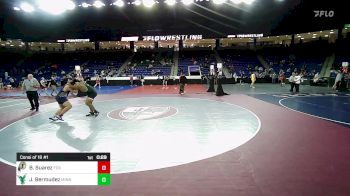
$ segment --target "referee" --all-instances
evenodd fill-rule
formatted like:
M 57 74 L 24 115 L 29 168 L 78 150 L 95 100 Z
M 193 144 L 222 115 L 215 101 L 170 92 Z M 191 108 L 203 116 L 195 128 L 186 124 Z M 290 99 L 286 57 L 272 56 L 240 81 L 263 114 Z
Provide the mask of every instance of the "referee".
M 26 91 L 27 97 L 31 105 L 31 109 L 29 110 L 34 110 L 38 111 L 39 109 L 38 95 L 37 91 L 40 86 L 39 82 L 34 78 L 32 74 L 28 74 L 28 76 L 26 80 L 25 79 L 22 85 L 22 90 L 25 91 Z M 35 105 L 33 104 L 35 103 Z M 34 100 L 34 103 L 33 102 Z

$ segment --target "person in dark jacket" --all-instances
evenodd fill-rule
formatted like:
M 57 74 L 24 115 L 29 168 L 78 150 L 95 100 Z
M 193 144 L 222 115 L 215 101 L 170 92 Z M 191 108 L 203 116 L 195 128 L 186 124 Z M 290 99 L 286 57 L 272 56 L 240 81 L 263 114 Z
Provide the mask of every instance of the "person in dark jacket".
M 183 95 L 185 91 L 185 84 L 187 83 L 187 79 L 185 75 L 182 73 L 181 74 L 179 79 L 180 89 L 179 94 Z

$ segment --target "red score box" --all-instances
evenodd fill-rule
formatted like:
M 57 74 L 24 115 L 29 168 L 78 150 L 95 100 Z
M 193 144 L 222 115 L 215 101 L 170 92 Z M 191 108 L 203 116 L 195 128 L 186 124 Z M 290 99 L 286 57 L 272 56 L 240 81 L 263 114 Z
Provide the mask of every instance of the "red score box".
M 98 161 L 98 173 L 110 173 L 110 161 Z

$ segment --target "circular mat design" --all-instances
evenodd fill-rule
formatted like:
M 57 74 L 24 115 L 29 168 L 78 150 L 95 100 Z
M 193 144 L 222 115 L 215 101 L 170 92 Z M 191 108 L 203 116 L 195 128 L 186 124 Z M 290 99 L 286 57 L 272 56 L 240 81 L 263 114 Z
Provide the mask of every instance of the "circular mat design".
M 88 108 L 83 105 L 73 105 L 73 109 L 64 116 L 65 122 L 51 122 L 47 119 L 57 110 L 56 104 L 47 106 L 47 111 L 31 117 L 20 120 L 0 130 L 0 157 L 3 162 L 14 165 L 16 152 L 111 152 L 111 173 L 123 173 L 141 171 L 164 168 L 188 163 L 212 157 L 233 149 L 245 143 L 256 135 L 260 128 L 260 120 L 255 114 L 248 110 L 239 106 L 227 103 L 210 100 L 179 97 L 145 97 L 140 98 L 119 99 L 97 102 L 95 103 L 96 107 L 101 112 L 99 117 L 85 117 L 85 113 L 88 113 Z M 121 119 L 113 118 L 124 112 Z
M 176 114 L 177 113 L 177 109 L 173 107 L 161 106 L 129 106 L 129 107 L 118 109 L 112 111 L 107 114 L 109 118 L 111 118 L 121 120 L 150 120 L 168 117 Z

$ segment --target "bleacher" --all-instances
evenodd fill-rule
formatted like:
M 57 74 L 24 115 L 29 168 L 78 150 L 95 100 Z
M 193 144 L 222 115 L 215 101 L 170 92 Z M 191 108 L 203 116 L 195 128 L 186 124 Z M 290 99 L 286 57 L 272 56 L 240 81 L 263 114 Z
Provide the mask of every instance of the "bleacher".
M 298 69 L 304 69 L 309 77 L 312 77 L 312 74 L 318 72 L 319 74 L 322 68 L 322 65 L 325 60 L 326 57 L 322 58 L 323 57 L 297 57 L 296 60 L 295 67 Z
M 185 75 L 189 75 L 188 71 L 188 67 L 191 66 L 200 66 L 201 74 L 204 75 L 208 75 L 210 68 L 211 63 L 216 65 L 216 61 L 215 56 L 212 50 L 201 50 L 185 49 L 180 53 L 179 58 L 178 71 L 178 75 L 180 75 L 182 71 Z
M 323 62 L 324 62 L 328 54 L 327 52 L 321 52 L 319 53 L 313 50 L 313 46 L 308 43 L 304 49 L 300 46 L 296 46 L 296 48 L 282 48 L 284 47 L 276 48 L 268 48 L 258 51 L 259 54 L 262 55 L 267 64 L 270 66 L 270 72 L 274 72 L 278 74 L 280 70 L 284 71 L 286 77 L 290 76 L 294 70 L 301 71 L 307 74 L 303 77 L 309 77 L 309 78 L 313 77 L 313 74 L 321 71 Z
M 242 70 L 243 74 L 245 77 L 249 76 L 250 72 L 256 68 L 254 67 L 263 67 L 263 66 L 259 61 L 255 53 L 251 51 L 233 50 L 219 50 L 218 52 L 223 62 L 224 66 L 225 66 L 229 69 L 231 73 L 235 73 L 236 71 L 237 76 Z
M 4 80 L 4 74 L 7 70 L 9 77 L 15 78 L 17 84 L 29 73 L 33 73 L 35 78 L 39 79 L 42 77 L 50 79 L 52 75 L 58 76 L 58 80 L 62 77 L 62 73 L 68 74 L 74 71 L 76 65 L 80 65 L 85 72 L 83 72 L 85 77 L 91 77 L 95 76 L 95 72 L 100 75 L 102 70 L 114 70 L 115 73 L 131 54 L 131 51 L 85 51 L 63 52 L 50 52 L 44 51 L 31 53 L 17 52 L 1 51 L 0 56 L 1 60 L 0 65 L 0 73 L 6 85 L 9 81 Z
M 131 54 L 131 52 L 129 51 L 104 51 L 100 52 L 94 52 L 90 53 L 88 58 L 83 66 L 85 71 L 84 70 L 84 75 L 94 77 L 95 73 L 100 75 L 104 72 L 108 70 L 110 73 L 105 73 L 101 75 L 106 76 L 115 76 L 112 74 L 116 74 L 117 71 Z
M 22 75 L 24 75 L 26 71 L 21 69 L 24 69 L 16 65 L 21 61 L 21 60 L 25 58 L 25 56 L 24 54 L 20 52 L 10 51 L 0 51 L 0 79 L 1 77 L 4 84 L 8 84 L 9 83 L 8 78 L 6 81 L 4 76 L 6 71 L 7 73 L 8 71 L 8 76 L 13 77 L 17 80 L 17 82 L 21 80 Z
M 172 51 L 168 50 L 164 51 L 158 51 L 154 52 L 154 51 L 145 50 L 143 51 L 136 52 L 128 68 L 124 74 L 126 76 L 132 75 L 137 76 L 146 76 L 165 75 L 169 75 L 171 74 L 171 70 L 173 63 L 173 55 Z
M 23 67 L 27 68 L 28 72 L 34 73 L 35 77 L 39 78 L 43 77 L 47 79 L 51 77 L 54 74 L 58 76 L 61 75 L 62 70 L 63 72 L 68 73 L 74 70 L 74 66 L 76 65 L 80 65 L 85 61 L 81 59 L 78 57 L 83 55 L 79 53 L 55 53 L 39 52 L 33 54 L 27 58 L 22 62 L 21 67 Z

